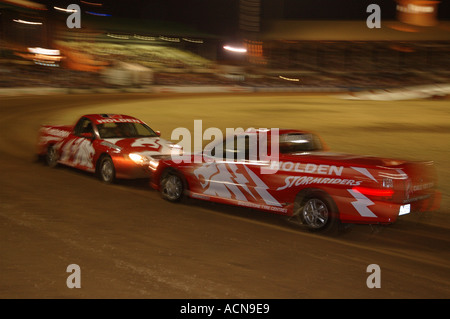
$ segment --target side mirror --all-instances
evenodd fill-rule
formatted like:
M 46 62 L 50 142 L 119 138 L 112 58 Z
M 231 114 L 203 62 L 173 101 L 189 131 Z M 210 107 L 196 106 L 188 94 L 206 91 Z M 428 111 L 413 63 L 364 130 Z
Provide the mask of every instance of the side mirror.
M 92 132 L 87 132 L 89 133 L 81 133 L 81 137 L 91 140 L 95 139 L 94 138 L 94 136 Z
M 161 136 L 161 132 L 160 131 L 156 131 L 154 132 L 158 135 L 156 136 Z

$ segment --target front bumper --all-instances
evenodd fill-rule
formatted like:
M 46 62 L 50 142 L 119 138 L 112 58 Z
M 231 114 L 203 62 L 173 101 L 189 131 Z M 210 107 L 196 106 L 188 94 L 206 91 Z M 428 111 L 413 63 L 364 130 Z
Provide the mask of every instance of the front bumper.
M 114 157 L 113 160 L 116 172 L 116 178 L 121 179 L 134 179 L 151 178 L 154 171 L 149 165 L 145 165 L 137 164 L 129 158 L 123 157 Z

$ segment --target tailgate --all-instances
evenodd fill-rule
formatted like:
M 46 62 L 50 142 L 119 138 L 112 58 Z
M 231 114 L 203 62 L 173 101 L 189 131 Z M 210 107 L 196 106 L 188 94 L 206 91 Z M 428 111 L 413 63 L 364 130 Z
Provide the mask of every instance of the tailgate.
M 437 172 L 434 163 L 430 161 L 431 162 L 410 162 L 403 164 L 401 168 L 397 171 L 405 173 L 404 178 L 398 181 L 395 185 L 396 201 L 405 204 L 412 203 L 410 204 L 416 206 L 421 202 L 434 197 L 437 190 Z
M 39 131 L 38 140 L 37 144 L 38 150 L 37 149 L 38 154 L 45 154 L 47 149 L 48 145 L 54 144 L 58 142 L 66 137 L 70 134 L 72 130 L 72 126 L 62 125 L 42 125 Z

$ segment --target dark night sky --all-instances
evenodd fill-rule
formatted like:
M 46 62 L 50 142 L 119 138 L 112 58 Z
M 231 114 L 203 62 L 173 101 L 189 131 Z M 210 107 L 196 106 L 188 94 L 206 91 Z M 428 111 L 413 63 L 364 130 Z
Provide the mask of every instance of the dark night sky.
M 347 19 L 351 20 L 358 19 L 366 19 L 369 14 L 366 13 L 366 9 L 369 4 L 377 4 L 380 6 L 381 10 L 382 19 L 395 19 L 396 13 L 396 6 L 397 4 L 395 0 L 286 0 L 284 13 L 286 18 L 291 19 L 334 19 L 332 20 Z M 450 0 L 442 0 L 439 6 L 439 18 L 445 20 L 450 19 Z
M 218 32 L 225 32 L 235 29 L 238 23 L 238 16 L 239 0 L 86 0 L 90 2 L 99 2 L 105 4 L 101 7 L 89 7 L 94 11 L 111 13 L 116 16 L 129 17 L 136 17 L 145 19 L 160 20 L 179 22 L 190 25 L 202 30 Z M 262 15 L 264 19 L 277 18 L 315 20 L 356 20 L 354 19 L 364 20 L 370 15 L 366 11 L 367 6 L 373 3 L 381 6 L 381 18 L 389 20 L 395 19 L 395 12 L 396 4 L 395 0 L 262 0 Z M 443 20 L 450 20 L 450 0 L 442 0 L 439 6 L 439 18 Z M 78 0 L 43 0 L 36 1 L 52 5 L 66 6 L 71 3 L 79 3 Z
M 153 17 L 158 16 L 162 18 L 177 18 L 190 16 L 197 19 L 199 15 L 206 16 L 208 12 L 212 14 L 235 15 L 238 7 L 239 0 L 88 0 L 91 2 L 98 2 L 103 3 L 105 7 L 117 14 L 124 15 L 133 15 Z M 271 3 L 270 7 L 277 7 L 282 8 L 285 18 L 294 19 L 356 19 L 366 17 L 366 7 L 372 3 L 380 5 L 383 14 L 390 18 L 394 17 L 396 4 L 395 0 L 260 0 L 265 7 L 267 3 Z M 61 4 L 80 3 L 76 0 L 37 0 L 35 1 L 49 4 Z M 449 17 L 450 0 L 442 0 L 440 5 L 442 16 L 446 10 L 447 20 Z
M 310 20 L 315 19 L 330 19 L 334 20 L 345 19 L 365 19 L 368 15 L 366 11 L 367 6 L 372 3 L 380 5 L 381 11 L 386 18 L 391 19 L 395 17 L 395 10 L 396 4 L 394 0 L 339 0 L 335 1 L 325 0 L 287 0 L 285 3 L 285 7 L 284 14 L 286 19 L 306 19 Z

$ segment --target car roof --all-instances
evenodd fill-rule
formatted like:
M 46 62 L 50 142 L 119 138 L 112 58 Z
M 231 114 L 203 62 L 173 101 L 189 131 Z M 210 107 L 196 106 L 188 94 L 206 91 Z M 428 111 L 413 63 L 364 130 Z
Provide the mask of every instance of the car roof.
M 288 134 L 305 134 L 312 133 L 314 132 L 304 130 L 292 129 L 280 128 L 278 129 L 278 133 L 279 135 Z M 263 129 L 259 128 L 261 129 L 249 129 L 242 133 L 240 134 L 258 134 L 266 132 L 267 135 L 271 135 L 274 130 L 274 128 L 268 129 Z
M 101 113 L 97 114 L 89 114 L 82 116 L 89 119 L 96 124 L 104 122 L 104 120 L 118 121 L 119 122 L 122 120 L 135 120 L 139 122 L 143 122 L 142 121 L 132 116 L 121 114 L 114 114 Z

